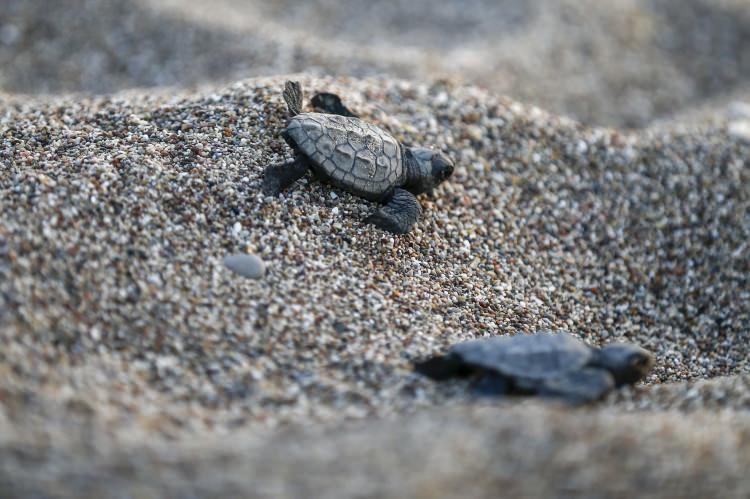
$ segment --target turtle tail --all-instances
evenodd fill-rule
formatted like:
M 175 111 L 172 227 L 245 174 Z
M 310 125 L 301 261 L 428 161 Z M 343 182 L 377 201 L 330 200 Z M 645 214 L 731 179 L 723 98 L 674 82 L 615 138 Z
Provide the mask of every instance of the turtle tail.
M 286 103 L 291 117 L 298 115 L 301 111 L 303 102 L 303 93 L 299 82 L 287 81 L 283 92 L 283 96 Z

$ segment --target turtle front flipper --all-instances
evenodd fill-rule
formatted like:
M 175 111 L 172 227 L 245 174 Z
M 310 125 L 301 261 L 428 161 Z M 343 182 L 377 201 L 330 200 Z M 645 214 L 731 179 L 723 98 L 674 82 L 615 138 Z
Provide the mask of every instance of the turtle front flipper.
M 264 172 L 263 187 L 263 192 L 267 195 L 276 195 L 300 178 L 309 170 L 309 162 L 304 156 L 298 155 L 292 160 L 284 163 L 268 166 Z
M 606 370 L 594 368 L 583 368 L 543 380 L 540 385 L 538 391 L 539 395 L 546 397 L 558 398 L 575 405 L 596 401 L 615 388 L 615 381 L 613 376 Z
M 396 188 L 387 204 L 382 207 L 370 215 L 365 219 L 365 223 L 370 223 L 381 229 L 391 232 L 401 234 L 407 233 L 418 220 L 421 215 L 422 210 L 415 196 L 410 192 L 400 188 Z
M 285 88 L 282 95 L 287 105 L 290 117 L 298 115 L 301 111 L 303 103 L 303 94 L 301 86 L 299 82 L 287 81 L 285 84 Z
M 440 381 L 458 377 L 465 377 L 470 375 L 473 370 L 468 366 L 457 356 L 448 354 L 450 355 L 440 355 L 429 358 L 425 360 L 418 361 L 414 363 L 414 367 L 415 371 L 432 379 Z
M 476 380 L 472 387 L 472 391 L 473 395 L 481 397 L 493 397 L 505 395 L 511 393 L 512 389 L 512 385 L 506 377 L 494 372 L 487 371 Z

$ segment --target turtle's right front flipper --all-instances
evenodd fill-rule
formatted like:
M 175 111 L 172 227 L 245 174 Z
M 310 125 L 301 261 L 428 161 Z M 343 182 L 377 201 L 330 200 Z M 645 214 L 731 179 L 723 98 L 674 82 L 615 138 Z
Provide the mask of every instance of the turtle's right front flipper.
M 395 233 L 402 234 L 407 233 L 418 220 L 421 215 L 422 210 L 415 196 L 410 192 L 400 188 L 396 188 L 388 203 L 366 218 L 364 222 L 372 224 L 384 230 Z
M 309 165 L 308 161 L 304 156 L 298 155 L 295 159 L 284 163 L 268 166 L 264 172 L 263 187 L 263 192 L 267 195 L 276 195 L 288 187 L 301 177 L 308 171 Z

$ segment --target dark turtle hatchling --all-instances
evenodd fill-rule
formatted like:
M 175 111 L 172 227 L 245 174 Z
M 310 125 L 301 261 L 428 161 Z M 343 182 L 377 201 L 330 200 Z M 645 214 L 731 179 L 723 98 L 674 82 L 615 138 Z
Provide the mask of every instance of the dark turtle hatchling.
M 421 207 L 414 195 L 430 191 L 453 173 L 453 162 L 443 153 L 425 148 L 405 147 L 383 129 L 352 116 L 335 95 L 326 93 L 318 101 L 328 111 L 340 114 L 316 113 L 301 113 L 302 93 L 299 83 L 287 81 L 283 95 L 291 117 L 282 135 L 295 152 L 295 159 L 283 164 L 270 166 L 265 170 L 264 191 L 269 194 L 276 194 L 304 175 L 309 168 L 319 177 L 358 196 L 385 204 L 364 220 L 390 232 L 407 233 L 421 216 Z
M 592 348 L 566 332 L 540 332 L 532 335 L 520 334 L 508 337 L 499 337 L 467 341 L 454 345 L 445 356 L 437 356 L 415 364 L 416 371 L 437 380 L 476 375 L 475 392 L 484 395 L 499 395 L 511 393 L 532 394 L 561 398 L 573 403 L 583 403 L 597 400 L 616 387 L 634 383 L 643 378 L 654 365 L 654 358 L 651 353 L 635 345 L 620 343 L 612 343 L 600 348 Z

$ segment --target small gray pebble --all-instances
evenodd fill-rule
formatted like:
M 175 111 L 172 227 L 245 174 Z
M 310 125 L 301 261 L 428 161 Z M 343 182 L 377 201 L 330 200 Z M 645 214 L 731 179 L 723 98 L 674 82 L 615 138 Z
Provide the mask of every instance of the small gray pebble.
M 239 275 L 250 278 L 257 279 L 261 278 L 265 273 L 265 263 L 257 256 L 252 254 L 239 253 L 229 255 L 224 258 L 224 263 L 227 268 Z

